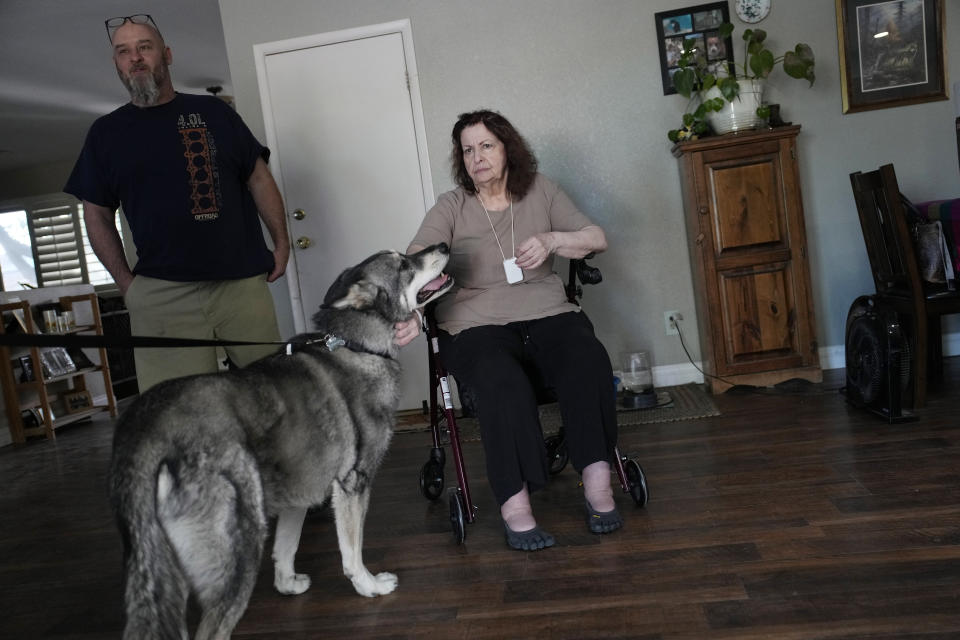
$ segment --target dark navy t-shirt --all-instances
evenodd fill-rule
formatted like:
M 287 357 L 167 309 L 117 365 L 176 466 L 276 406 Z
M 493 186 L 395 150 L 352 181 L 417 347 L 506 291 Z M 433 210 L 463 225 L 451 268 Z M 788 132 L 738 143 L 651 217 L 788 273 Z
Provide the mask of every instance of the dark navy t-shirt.
M 112 209 L 122 206 L 131 228 L 138 255 L 135 274 L 175 281 L 238 279 L 270 272 L 275 262 L 266 245 L 256 207 L 246 183 L 259 157 L 268 158 L 270 151 L 260 144 L 231 107 L 215 97 L 177 93 L 172 102 L 145 109 L 128 104 L 96 120 L 88 133 L 85 145 L 64 190 L 80 199 Z

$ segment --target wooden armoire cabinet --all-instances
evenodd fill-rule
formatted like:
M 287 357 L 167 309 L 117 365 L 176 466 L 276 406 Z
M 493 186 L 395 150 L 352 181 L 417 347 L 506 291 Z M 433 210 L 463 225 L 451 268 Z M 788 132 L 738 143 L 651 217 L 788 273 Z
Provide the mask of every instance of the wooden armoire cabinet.
M 807 245 L 797 163 L 797 140 L 799 125 L 710 137 L 675 145 L 672 150 L 679 162 L 703 364 L 711 390 L 716 394 L 738 384 L 767 386 L 793 378 L 822 381 L 808 264 Z

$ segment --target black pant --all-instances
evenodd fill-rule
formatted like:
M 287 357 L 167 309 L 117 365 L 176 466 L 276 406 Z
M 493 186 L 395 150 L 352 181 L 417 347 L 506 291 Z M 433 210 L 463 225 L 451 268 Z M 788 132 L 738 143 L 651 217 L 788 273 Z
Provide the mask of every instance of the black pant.
M 538 414 L 537 389 L 542 384 L 554 391 L 558 400 L 572 465 L 579 472 L 594 461 L 611 461 L 617 437 L 615 394 L 611 364 L 607 352 L 595 335 L 592 324 L 583 312 L 570 312 L 531 321 L 516 322 L 501 326 L 488 325 L 465 330 L 455 335 L 440 331 L 440 356 L 446 369 L 473 394 L 486 457 L 488 479 L 499 505 L 521 490 L 524 481 L 532 491 L 545 485 L 549 475 L 544 442 Z

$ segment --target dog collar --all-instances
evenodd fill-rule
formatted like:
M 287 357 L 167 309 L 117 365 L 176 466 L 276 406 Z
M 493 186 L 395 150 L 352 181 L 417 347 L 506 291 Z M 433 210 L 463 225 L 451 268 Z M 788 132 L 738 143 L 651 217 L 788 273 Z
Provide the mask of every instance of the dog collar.
M 389 353 L 382 352 L 369 349 L 353 341 L 347 340 L 333 334 L 325 334 L 323 337 L 308 339 L 302 342 L 295 343 L 291 342 L 286 343 L 286 355 L 291 355 L 297 347 L 322 343 L 330 353 L 341 347 L 345 347 L 351 351 L 371 354 L 389 359 L 393 359 Z

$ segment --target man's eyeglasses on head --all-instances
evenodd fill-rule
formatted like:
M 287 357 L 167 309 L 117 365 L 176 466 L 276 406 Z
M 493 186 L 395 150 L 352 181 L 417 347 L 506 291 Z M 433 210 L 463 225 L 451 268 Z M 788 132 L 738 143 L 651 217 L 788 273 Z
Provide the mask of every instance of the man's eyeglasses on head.
M 108 38 L 111 43 L 115 31 L 124 24 L 128 22 L 136 24 L 149 24 L 156 30 L 158 34 L 160 33 L 156 24 L 149 14 L 137 14 L 129 16 L 121 16 L 110 18 L 104 21 L 108 34 Z

